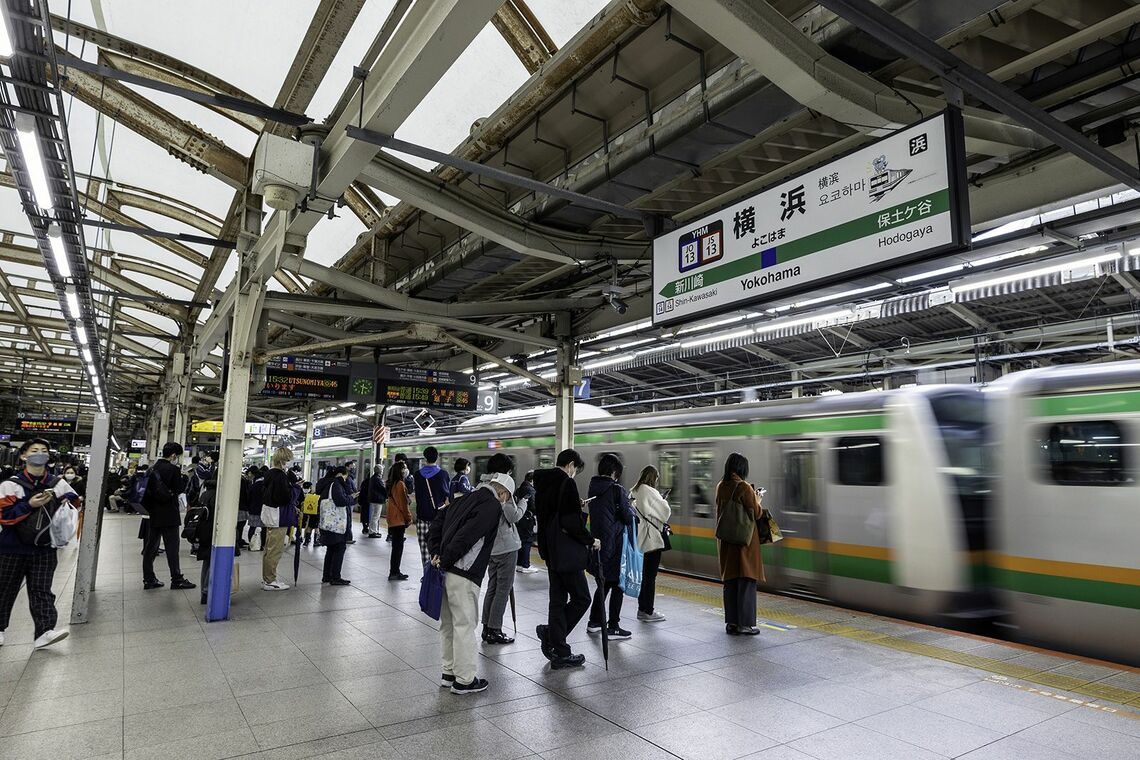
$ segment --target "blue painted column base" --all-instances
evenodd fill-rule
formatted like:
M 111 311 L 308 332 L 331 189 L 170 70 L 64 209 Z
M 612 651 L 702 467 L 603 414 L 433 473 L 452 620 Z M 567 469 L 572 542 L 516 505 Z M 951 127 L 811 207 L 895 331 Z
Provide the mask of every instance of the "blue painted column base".
M 220 546 L 216 545 L 212 548 L 207 600 L 206 621 L 211 622 L 228 619 L 230 606 L 232 576 L 235 550 L 233 546 Z

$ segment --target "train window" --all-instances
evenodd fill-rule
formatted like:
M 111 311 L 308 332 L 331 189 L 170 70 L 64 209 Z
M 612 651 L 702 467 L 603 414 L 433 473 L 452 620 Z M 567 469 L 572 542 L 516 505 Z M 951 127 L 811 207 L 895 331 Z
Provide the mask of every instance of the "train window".
M 854 486 L 881 486 L 884 482 L 884 447 L 881 438 L 877 436 L 852 436 L 837 439 L 832 448 L 835 453 L 835 482 L 841 485 Z
M 488 466 L 491 456 L 478 456 L 474 458 L 473 469 L 473 477 L 469 477 L 473 484 L 479 482 L 482 478 L 482 476 L 488 473 Z M 511 456 L 509 458 L 511 462 L 512 468 L 516 468 L 517 464 L 515 457 Z
M 556 460 L 554 449 L 540 449 L 537 453 L 537 457 L 538 465 L 536 469 L 549 469 L 555 467 Z
M 1043 476 L 1057 485 L 1116 486 L 1131 482 L 1127 452 L 1128 447 L 1132 445 L 1118 424 L 1111 421 L 1081 421 L 1055 424 L 1047 428 L 1045 437 L 1038 439 L 1038 446 L 1043 456 L 1042 464 Z
M 660 450 L 658 456 L 658 468 L 660 476 L 658 489 L 666 498 L 672 511 L 676 514 L 680 509 L 681 504 L 680 500 L 679 459 L 679 453 L 674 450 Z
M 718 478 L 715 469 L 715 452 L 711 450 L 691 450 L 688 457 L 690 485 L 693 509 L 693 514 L 698 517 L 711 517 L 714 513 L 716 487 Z

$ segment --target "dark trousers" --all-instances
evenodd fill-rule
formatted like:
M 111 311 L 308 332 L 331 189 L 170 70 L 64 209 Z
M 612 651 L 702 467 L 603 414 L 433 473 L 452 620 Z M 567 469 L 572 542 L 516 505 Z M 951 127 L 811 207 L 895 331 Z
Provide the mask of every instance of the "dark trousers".
M 662 556 L 664 550 L 656 550 L 644 553 L 642 585 L 638 600 L 639 606 L 639 611 L 649 614 L 654 612 L 654 605 L 656 580 Z
M 323 581 L 340 580 L 341 576 L 343 560 L 346 549 L 346 543 L 342 541 L 337 543 L 327 544 L 323 567 Z
M 566 642 L 566 638 L 579 622 L 591 605 L 591 598 L 584 571 L 556 572 L 552 570 L 548 573 L 550 582 L 549 597 L 547 642 L 552 648 L 555 656 L 564 657 L 572 653 Z
M 371 504 L 362 504 L 360 507 L 360 523 L 362 527 L 362 534 L 366 536 L 369 532 L 369 526 L 371 518 Z
M 392 545 L 392 551 L 390 563 L 390 575 L 397 575 L 401 574 L 401 563 L 405 540 L 405 536 L 406 526 L 389 527 L 389 534 Z
M 22 582 L 26 582 L 30 612 L 34 623 L 36 638 L 55 627 L 57 620 L 54 595 L 51 590 L 52 582 L 57 563 L 56 551 L 50 550 L 27 555 L 16 555 L 0 554 L 0 631 L 6 630 Z
M 182 578 L 179 562 L 179 551 L 180 527 L 176 525 L 164 528 L 155 528 L 152 522 L 144 545 L 143 564 L 144 581 L 156 580 L 154 569 L 154 560 L 157 555 L 160 539 L 165 549 L 165 555 L 169 568 L 172 581 Z
M 593 626 L 600 626 L 605 625 L 612 629 L 619 626 L 624 595 L 618 581 L 607 581 L 603 588 L 600 584 L 596 589 L 592 601 L 589 624 Z M 605 618 L 605 597 L 609 595 L 609 616 L 607 621 Z
M 530 568 L 530 563 L 531 551 L 533 542 L 523 542 L 521 547 L 518 552 L 517 567 Z
M 243 537 L 247 520 L 242 520 L 237 522 L 235 547 L 239 547 L 247 542 Z
M 742 627 L 751 627 L 756 625 L 757 580 L 749 578 L 735 578 L 724 581 L 723 590 L 723 601 L 726 625 L 732 625 Z

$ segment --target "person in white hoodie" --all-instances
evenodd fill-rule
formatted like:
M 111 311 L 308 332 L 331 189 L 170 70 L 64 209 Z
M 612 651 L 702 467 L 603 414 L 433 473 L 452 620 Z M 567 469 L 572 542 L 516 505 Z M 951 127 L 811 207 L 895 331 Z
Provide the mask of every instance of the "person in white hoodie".
M 637 534 L 639 546 L 644 553 L 643 576 L 641 590 L 639 594 L 637 620 L 644 622 L 660 622 L 666 620 L 665 616 L 654 610 L 655 583 L 663 552 L 669 548 L 666 544 L 671 509 L 667 500 L 656 488 L 660 478 L 658 470 L 651 465 L 643 469 L 636 485 L 631 492 L 633 504 L 638 521 Z
M 503 632 L 503 620 L 513 586 L 515 564 L 522 544 L 516 525 L 526 512 L 526 502 L 517 503 L 513 496 L 502 503 L 502 510 L 487 570 L 488 583 L 482 610 L 483 631 L 481 637 L 484 643 L 493 645 L 514 643 L 514 639 Z M 514 466 L 509 457 L 498 453 L 488 463 L 488 473 L 483 480 L 488 483 L 497 474 L 509 475 Z

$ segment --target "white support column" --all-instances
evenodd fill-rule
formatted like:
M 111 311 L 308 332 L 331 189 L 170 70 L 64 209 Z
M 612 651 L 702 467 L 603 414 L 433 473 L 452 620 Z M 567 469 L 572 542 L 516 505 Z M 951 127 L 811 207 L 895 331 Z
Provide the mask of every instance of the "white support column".
M 571 343 L 565 342 L 559 346 L 557 357 L 557 377 L 559 385 L 558 392 L 556 396 L 555 427 L 556 448 L 558 452 L 574 446 L 574 387 L 580 380 L 580 370 L 572 366 L 573 347 Z
M 147 421 L 146 435 L 147 439 L 147 445 L 148 463 L 152 464 L 157 461 L 161 445 L 159 442 L 160 433 L 159 422 L 161 414 L 161 408 L 164 402 L 162 398 L 157 398 L 150 411 Z
M 189 422 L 188 417 L 190 386 L 190 368 L 187 363 L 187 350 L 180 350 L 173 356 L 172 370 L 175 396 L 174 425 L 172 439 L 185 446 L 188 440 Z
M 79 551 L 70 620 L 72 625 L 89 622 L 88 606 L 96 584 L 98 553 L 102 524 L 102 507 L 106 475 L 108 471 L 111 428 L 110 416 L 104 412 L 94 415 L 89 472 L 84 509 L 84 520 L 82 533 L 79 537 Z
M 303 475 L 304 479 L 315 483 L 316 479 L 315 474 L 312 470 L 313 460 L 314 420 L 314 414 L 310 411 L 306 417 L 306 426 L 303 461 Z
M 208 588 L 207 621 L 223 620 L 229 616 L 237 516 L 242 471 L 245 422 L 247 415 L 253 355 L 256 342 L 256 332 L 265 291 L 264 280 L 249 279 L 250 254 L 261 230 L 261 196 L 246 194 L 242 210 L 243 218 L 239 243 L 243 259 L 240 272 L 241 288 L 236 299 L 231 329 L 228 382 L 225 395 L 214 535 Z
M 796 399 L 803 397 L 803 389 L 802 385 L 794 385 L 791 390 L 791 398 Z M 791 370 L 791 380 L 797 382 L 802 380 L 802 373 L 798 370 Z

